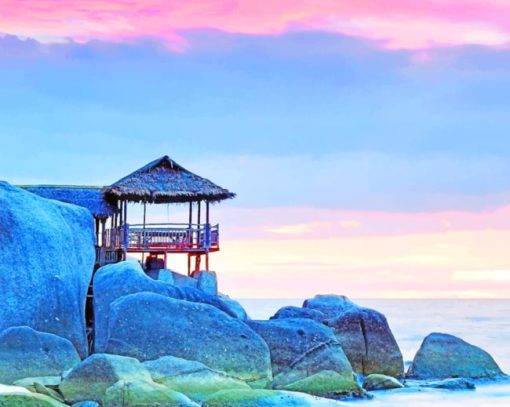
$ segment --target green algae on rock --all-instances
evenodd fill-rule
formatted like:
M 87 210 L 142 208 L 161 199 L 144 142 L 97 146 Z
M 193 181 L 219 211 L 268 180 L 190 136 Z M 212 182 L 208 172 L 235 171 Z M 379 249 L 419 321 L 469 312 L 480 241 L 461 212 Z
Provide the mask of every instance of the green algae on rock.
M 195 401 L 202 401 L 209 396 L 221 390 L 244 389 L 250 389 L 249 385 L 242 381 L 228 376 L 225 373 L 213 370 L 201 363 L 182 359 L 170 356 L 166 356 L 154 361 L 144 362 L 154 381 L 178 392 L 185 394 Z
M 141 381 L 152 382 L 152 378 L 146 368 L 136 359 L 122 356 L 103 354 L 94 354 L 82 362 L 73 369 L 68 374 L 63 380 L 59 387 L 66 400 L 73 403 L 81 401 L 102 401 L 107 389 L 116 383 L 121 380 L 130 381 Z
M 186 396 L 165 386 L 156 383 L 152 383 L 144 381 L 129 381 L 121 380 L 116 383 L 107 389 L 102 403 L 103 407 L 143 407 L 147 406 L 154 407 L 200 407 Z

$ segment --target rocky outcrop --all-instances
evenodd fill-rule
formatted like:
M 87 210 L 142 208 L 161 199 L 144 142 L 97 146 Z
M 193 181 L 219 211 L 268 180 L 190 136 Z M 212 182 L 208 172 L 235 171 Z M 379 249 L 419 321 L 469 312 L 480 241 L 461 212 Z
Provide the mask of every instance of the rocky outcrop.
M 144 362 L 154 381 L 178 392 L 185 394 L 194 401 L 201 402 L 208 397 L 218 391 L 225 390 L 250 389 L 250 387 L 243 381 L 230 377 L 224 373 L 213 370 L 201 363 L 187 360 L 170 356 L 167 356 L 153 361 Z
M 284 407 L 290 406 L 295 407 L 348 407 L 349 404 L 337 401 L 319 398 L 300 393 L 275 390 L 226 390 L 217 393 L 206 399 L 204 406 L 211 407 Z
M 152 279 L 146 275 L 138 262 L 127 261 L 105 266 L 99 269 L 94 276 L 94 304 L 95 326 L 95 341 L 94 348 L 95 352 L 105 352 L 111 303 L 124 296 L 141 292 L 150 292 L 162 295 L 170 298 L 181 299 L 194 302 L 209 304 L 232 316 L 237 316 L 220 297 L 207 294 L 197 288 L 182 287 Z
M 363 388 L 368 391 L 386 390 L 390 390 L 395 389 L 404 388 L 404 385 L 394 378 L 393 377 L 379 374 L 372 374 L 365 378 L 363 385 Z
M 68 340 L 52 334 L 38 332 L 28 327 L 15 327 L 7 329 L 0 334 L 0 383 L 7 384 L 11 384 L 18 380 L 30 377 L 45 376 L 59 376 L 65 371 L 72 368 L 80 362 L 80 358 L 72 343 Z
M 106 394 L 106 390 L 121 380 L 130 381 L 139 381 L 152 382 L 151 376 L 145 367 L 137 360 L 132 358 L 105 354 L 94 354 L 82 362 L 70 371 L 65 377 L 59 387 L 60 391 L 67 401 L 73 403 L 84 401 L 93 401 L 100 402 Z
M 87 291 L 95 260 L 93 221 L 90 211 L 79 207 L 45 199 L 0 181 L 0 286 L 2 290 L 2 307 L 0 307 L 0 332 L 10 327 L 21 326 L 28 326 L 39 331 L 52 333 L 70 340 L 82 357 L 86 357 L 88 348 L 85 329 L 85 303 Z
M 321 311 L 310 308 L 301 308 L 293 306 L 286 306 L 278 310 L 270 319 L 277 319 L 300 318 L 305 318 L 313 320 L 317 322 L 322 323 L 327 319 L 326 315 Z
M 433 379 L 456 378 L 460 377 L 465 378 L 492 378 L 504 375 L 492 357 L 485 351 L 464 341 L 461 339 L 451 335 L 439 333 L 432 333 L 425 338 L 410 367 L 406 376 L 415 379 Z
M 323 325 L 308 319 L 280 319 L 282 320 L 258 321 L 248 321 L 249 326 L 264 339 L 270 350 L 274 380 L 272 384 L 274 388 L 298 391 L 325 397 L 359 392 L 359 387 L 354 381 L 352 368 L 343 351 L 331 330 Z
M 160 384 L 143 381 L 129 381 L 121 380 L 106 390 L 102 405 L 104 407 L 130 407 L 134 406 L 169 407 L 199 407 L 199 405 L 193 402 L 187 397 Z
M 134 357 L 142 361 L 154 360 L 164 356 L 171 356 L 198 361 L 216 370 L 222 371 L 233 377 L 248 382 L 253 386 L 265 386 L 271 379 L 271 369 L 269 351 L 263 339 L 241 321 L 231 317 L 212 306 L 169 298 L 161 295 L 150 293 L 139 293 L 122 297 L 112 304 L 110 317 L 106 352 L 116 354 Z
M 324 323 L 333 329 L 337 339 L 355 371 L 364 375 L 369 375 L 375 373 L 401 378 L 404 372 L 403 360 L 401 352 L 384 315 L 374 310 L 358 306 L 344 296 L 329 296 L 319 296 L 305 301 L 304 308 L 320 311 L 329 318 Z

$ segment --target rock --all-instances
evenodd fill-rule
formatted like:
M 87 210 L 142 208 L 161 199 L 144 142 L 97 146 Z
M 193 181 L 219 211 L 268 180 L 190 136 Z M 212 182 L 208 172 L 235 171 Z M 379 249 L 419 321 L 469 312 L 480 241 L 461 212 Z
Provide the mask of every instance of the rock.
M 269 319 L 277 319 L 300 318 L 306 318 L 311 319 L 317 322 L 322 323 L 327 319 L 326 315 L 320 311 L 310 308 L 301 308 L 293 306 L 287 306 L 278 310 L 275 315 Z
M 323 399 L 305 394 L 276 390 L 262 390 L 232 390 L 220 391 L 206 399 L 202 407 L 296 407 L 348 407 L 348 404 L 332 400 Z
M 407 378 L 420 379 L 437 379 L 463 377 L 464 378 L 494 378 L 504 375 L 494 360 L 488 353 L 481 349 L 466 342 L 461 339 L 451 335 L 439 333 L 432 333 L 425 338 L 410 367 L 407 373 Z
M 105 407 L 135 407 L 139 406 L 162 407 L 199 407 L 199 405 L 193 402 L 187 397 L 160 384 L 141 381 L 128 381 L 122 380 L 107 389 L 102 405 Z
M 309 319 L 278 319 L 267 321 L 248 321 L 249 326 L 265 340 L 269 348 L 274 379 L 272 387 L 289 390 L 305 392 L 311 394 L 325 397 L 360 392 L 359 387 L 354 380 L 351 366 L 332 331 L 323 325 Z
M 87 209 L 42 198 L 38 196 L 0 181 L 0 287 L 2 287 L 2 307 L 0 307 L 0 332 L 10 327 L 28 326 L 39 331 L 52 333 L 70 340 L 83 358 L 87 355 L 88 349 L 85 327 L 85 304 L 87 291 L 95 260 L 93 217 Z
M 355 371 L 366 376 L 375 373 L 382 374 L 398 378 L 402 377 L 404 372 L 403 358 L 401 352 L 384 315 L 374 310 L 358 306 L 345 299 L 343 310 L 334 318 L 327 320 L 326 325 L 332 328 L 338 340 Z M 340 302 L 344 301 L 342 296 Z
M 36 382 L 45 386 L 53 388 L 57 388 L 63 379 L 59 376 L 49 376 L 47 377 L 30 377 L 18 380 L 12 384 L 15 386 L 18 386 L 26 388 L 31 391 L 35 391 L 35 384 Z
M 31 407 L 64 407 L 66 405 L 45 395 L 37 393 L 33 393 L 22 387 L 0 385 L 0 406 L 5 407 L 18 407 L 22 406 Z
M 218 287 L 217 276 L 214 271 L 200 271 L 193 273 L 192 277 L 197 280 L 197 288 L 210 295 L 218 295 Z
M 170 356 L 166 356 L 154 361 L 143 362 L 145 366 L 150 373 L 154 381 L 178 392 L 185 394 L 194 401 L 202 402 L 206 398 L 216 392 L 221 390 L 240 389 L 251 389 L 245 382 L 233 378 L 223 373 L 211 369 L 201 363 L 182 359 Z
M 160 271 L 159 269 L 158 279 L 159 281 L 173 285 L 175 282 L 173 274 L 171 270 L 165 269 L 161 269 Z
M 197 280 L 191 277 L 175 272 L 171 272 L 173 273 L 174 285 L 180 287 L 193 288 L 197 288 Z
M 107 353 L 131 356 L 143 361 L 154 360 L 164 356 L 171 356 L 198 361 L 216 370 L 222 371 L 233 377 L 248 382 L 253 386 L 265 386 L 271 379 L 271 371 L 269 351 L 264 341 L 243 322 L 228 315 L 209 305 L 178 300 L 152 293 L 139 293 L 123 297 L 112 304 L 109 328 L 109 335 L 106 348 Z
M 145 367 L 136 359 L 114 355 L 102 354 L 94 354 L 82 362 L 68 373 L 63 380 L 59 387 L 60 391 L 68 402 L 74 403 L 82 401 L 93 401 L 100 402 L 103 398 L 107 389 L 116 383 L 121 380 L 132 381 L 141 381 L 152 382 L 151 376 Z
M 390 376 L 383 375 L 379 374 L 370 374 L 365 380 L 363 384 L 363 388 L 368 391 L 387 390 L 395 389 L 404 388 L 404 385 L 397 380 L 397 379 Z
M 245 321 L 250 319 L 247 313 L 241 304 L 237 301 L 225 295 L 219 295 L 219 297 L 224 305 L 225 305 L 225 307 L 229 309 L 228 315 L 229 313 L 229 315 L 239 319 Z
M 99 269 L 94 276 L 94 304 L 95 326 L 95 339 L 94 350 L 99 353 L 105 351 L 107 335 L 108 335 L 108 323 L 110 315 L 110 306 L 116 300 L 124 296 L 141 292 L 150 292 L 162 295 L 170 298 L 181 299 L 201 303 L 206 303 L 212 305 L 230 315 L 234 316 L 227 305 L 218 296 L 211 296 L 195 288 L 183 287 L 179 287 L 165 282 L 152 279 L 145 274 L 139 263 L 131 261 L 126 261 L 105 266 Z
M 335 318 L 352 307 L 356 308 L 358 306 L 346 297 L 347 296 L 334 295 L 318 295 L 311 299 L 304 300 L 303 309 L 310 309 L 322 312 L 327 318 Z
M 72 343 L 68 340 L 52 334 L 39 332 L 29 327 L 13 327 L 7 329 L 0 334 L 0 383 L 11 384 L 17 380 L 29 377 L 42 376 L 59 376 L 65 371 L 75 366 L 80 362 L 80 358 Z
M 461 390 L 475 390 L 476 388 L 475 384 L 469 380 L 462 378 L 453 378 L 451 379 L 445 379 L 440 381 L 436 381 L 428 382 L 420 384 L 420 387 L 425 387 L 430 388 L 450 390 L 454 391 Z

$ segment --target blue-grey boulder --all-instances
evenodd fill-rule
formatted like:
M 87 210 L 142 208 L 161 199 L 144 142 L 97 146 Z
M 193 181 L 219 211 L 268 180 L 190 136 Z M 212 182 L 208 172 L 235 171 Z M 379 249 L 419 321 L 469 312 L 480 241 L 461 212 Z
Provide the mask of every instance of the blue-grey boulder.
M 375 373 L 400 378 L 404 375 L 404 366 L 402 354 L 384 315 L 374 310 L 356 306 L 352 306 L 341 313 L 335 318 L 329 319 L 326 324 L 331 327 L 355 371 L 366 376 Z
M 38 332 L 28 327 L 13 327 L 7 329 L 0 334 L 0 383 L 7 384 L 11 384 L 18 380 L 31 377 L 50 376 L 59 376 L 65 371 L 72 368 L 80 362 L 80 358 L 72 343 L 68 340 L 52 334 Z
M 403 377 L 404 367 L 402 354 L 389 326 L 385 316 L 378 311 L 358 306 L 346 297 L 338 295 L 320 295 L 305 301 L 303 307 L 319 311 L 326 315 L 327 319 L 324 323 L 332 328 L 337 338 L 355 371 L 365 376 L 376 373 L 391 376 L 398 378 Z
M 432 333 L 425 338 L 413 361 L 407 373 L 406 377 L 416 379 L 472 378 L 474 379 L 483 378 L 493 378 L 503 376 L 503 373 L 490 354 L 479 348 L 468 343 L 461 339 L 451 335 L 439 333 Z
M 269 347 L 274 380 L 272 384 L 274 388 L 287 390 L 298 391 L 324 397 L 333 397 L 348 394 L 360 394 L 360 389 L 355 381 L 351 366 L 335 336 L 331 330 L 323 325 L 309 319 L 279 319 L 281 320 L 258 321 L 248 321 L 249 326 L 263 338 Z
M 327 319 L 326 315 L 322 312 L 318 310 L 310 308 L 302 308 L 294 306 L 286 306 L 279 309 L 270 319 L 277 319 L 300 318 L 305 318 L 313 320 L 317 322 L 323 323 Z
M 71 370 L 64 378 L 59 387 L 60 391 L 68 403 L 75 403 L 85 401 L 89 401 L 102 402 L 108 388 L 112 386 L 120 380 L 133 381 L 143 381 L 151 383 L 152 379 L 146 368 L 136 359 L 127 357 L 105 354 L 94 354 L 83 361 Z
M 249 320 L 250 318 L 246 311 L 241 304 L 237 301 L 226 295 L 220 294 L 219 297 L 221 301 L 224 305 L 229 310 L 228 314 L 232 316 L 241 320 Z
M 88 210 L 80 207 L 42 198 L 38 196 L 0 181 L 0 285 L 2 292 L 2 305 L 0 309 L 0 331 L 16 326 L 28 326 L 39 331 L 52 333 L 70 340 L 82 357 L 86 357 L 88 350 L 85 322 L 85 306 L 86 296 L 94 265 L 95 259 L 93 218 Z
M 110 316 L 106 352 L 109 353 L 134 357 L 142 361 L 154 360 L 167 355 L 200 362 L 213 369 L 222 371 L 235 378 L 248 382 L 254 386 L 265 386 L 271 379 L 271 368 L 269 350 L 264 340 L 244 323 L 209 305 L 173 299 L 165 296 L 145 292 L 122 297 L 112 304 Z
M 207 294 L 214 295 L 218 295 L 218 285 L 217 276 L 214 271 L 199 271 L 192 274 L 192 277 L 197 280 L 197 288 L 201 290 Z
M 305 300 L 303 304 L 303 309 L 315 310 L 320 312 L 325 315 L 327 319 L 335 318 L 352 307 L 356 307 L 356 304 L 349 299 L 345 296 L 339 295 L 318 295 L 313 298 Z
M 194 302 L 209 304 L 234 317 L 235 315 L 228 305 L 224 303 L 220 297 L 209 295 L 198 289 L 187 287 L 181 287 L 162 281 L 154 280 L 145 274 L 139 263 L 132 261 L 126 261 L 101 267 L 95 274 L 93 283 L 94 295 L 95 337 L 94 348 L 95 352 L 105 352 L 108 326 L 110 315 L 110 306 L 116 300 L 126 295 L 142 292 L 151 292 L 171 298 L 188 300 Z

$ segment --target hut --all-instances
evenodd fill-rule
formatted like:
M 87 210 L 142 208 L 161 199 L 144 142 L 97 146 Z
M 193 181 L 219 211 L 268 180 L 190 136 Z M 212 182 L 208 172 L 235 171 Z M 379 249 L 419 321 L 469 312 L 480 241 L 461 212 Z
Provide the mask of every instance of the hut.
M 151 162 L 109 186 L 101 187 L 42 185 L 21 186 L 29 191 L 44 197 L 82 206 L 90 210 L 96 221 L 96 263 L 97 267 L 124 259 L 130 253 L 137 253 L 141 255 L 147 267 L 151 267 L 151 261 L 156 259 L 160 269 L 165 266 L 168 254 L 187 254 L 188 275 L 201 269 L 203 256 L 205 260 L 205 270 L 209 270 L 209 253 L 219 251 L 219 224 L 210 224 L 210 208 L 211 204 L 235 197 L 235 194 L 189 171 L 168 157 L 165 156 Z M 188 206 L 188 217 L 181 223 L 151 223 L 147 218 L 147 204 L 184 204 Z M 128 219 L 128 203 L 143 205 L 143 222 L 136 224 L 130 223 Z

